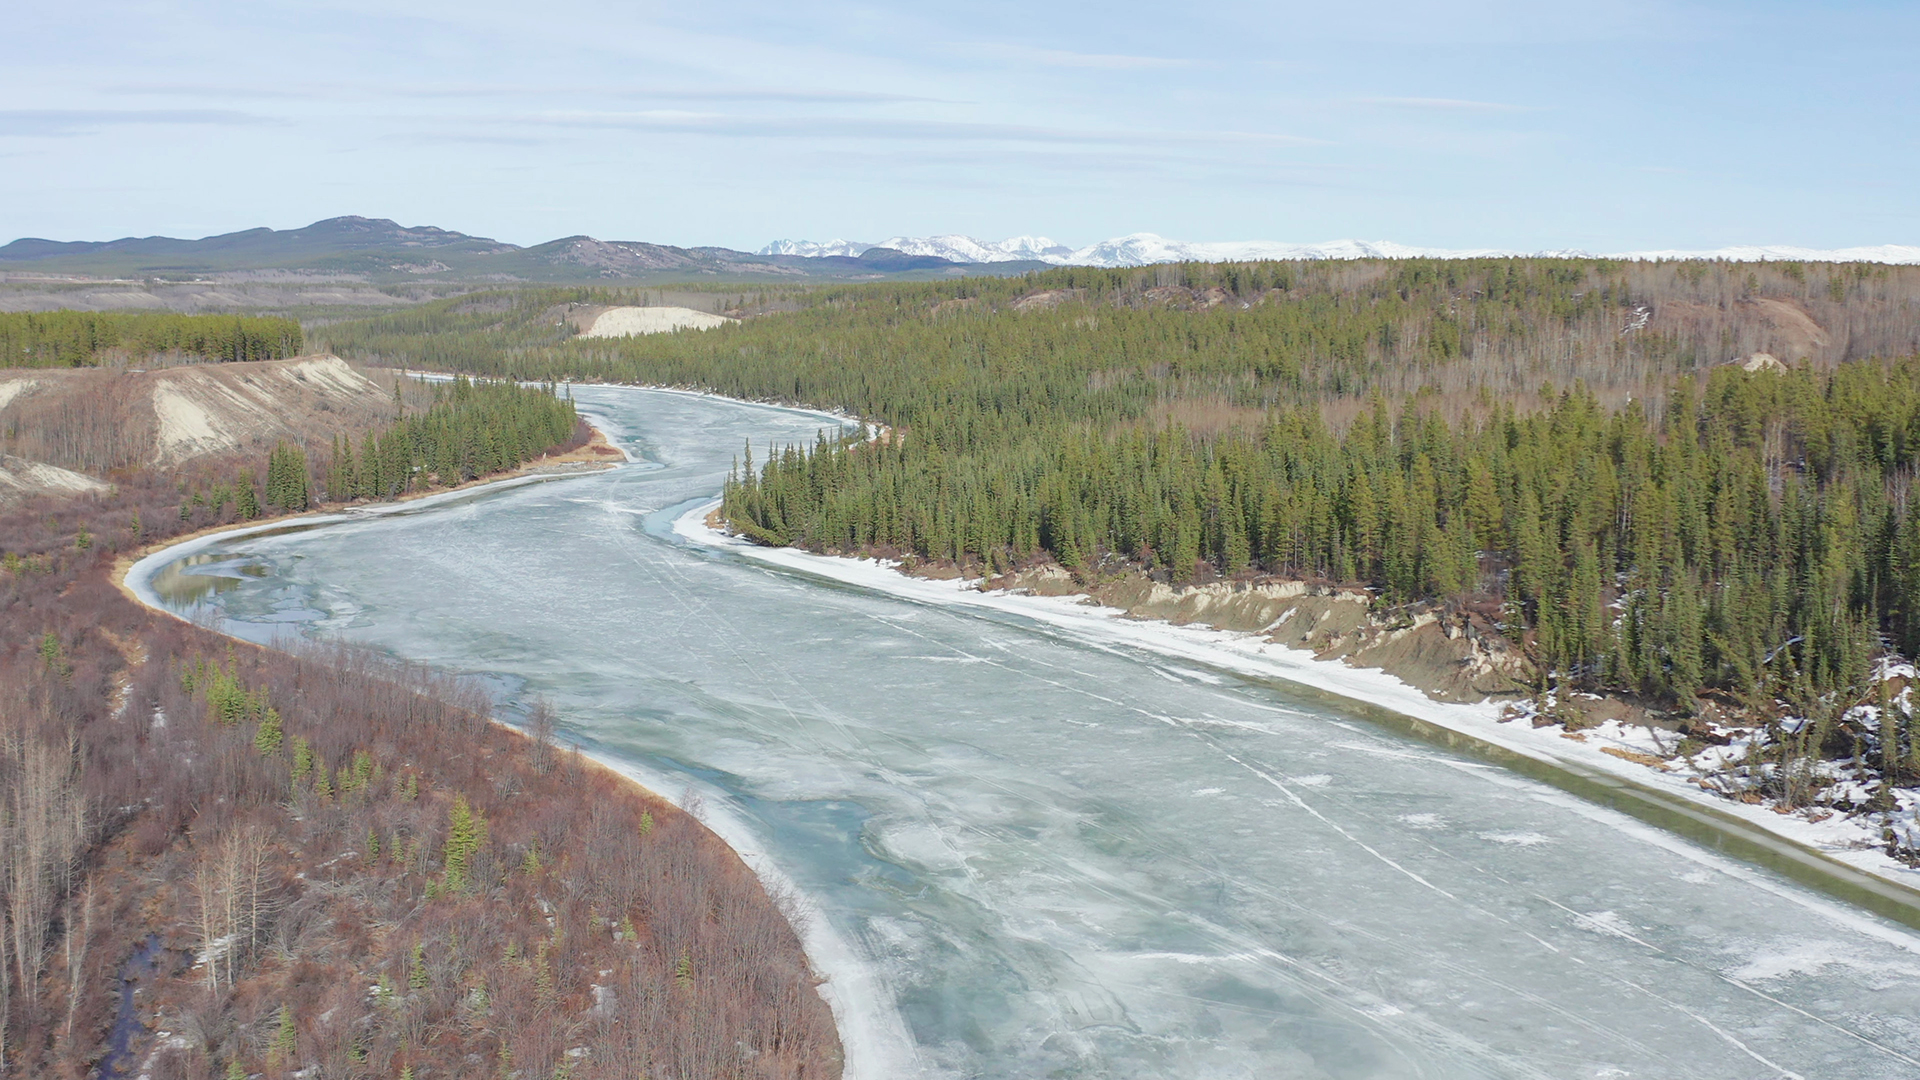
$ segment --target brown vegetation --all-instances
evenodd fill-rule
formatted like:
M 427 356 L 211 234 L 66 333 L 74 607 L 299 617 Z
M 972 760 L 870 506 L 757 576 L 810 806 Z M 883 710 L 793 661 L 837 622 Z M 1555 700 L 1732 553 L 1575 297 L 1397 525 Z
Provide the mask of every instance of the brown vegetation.
M 31 501 L 0 517 L 0 804 L 6 807 L 0 850 L 0 1076 L 304 1077 L 601 1076 L 817 1077 L 838 1075 L 837 1037 L 788 919 L 739 860 L 694 818 L 549 745 L 550 720 L 535 719 L 533 740 L 489 722 L 490 701 L 477 689 L 368 653 L 333 646 L 293 656 L 238 644 L 136 606 L 117 591 L 107 572 L 119 553 L 196 523 L 181 517 L 177 482 L 146 470 L 125 475 L 112 495 Z M 114 1026 L 120 1001 L 131 1001 L 130 1023 Z

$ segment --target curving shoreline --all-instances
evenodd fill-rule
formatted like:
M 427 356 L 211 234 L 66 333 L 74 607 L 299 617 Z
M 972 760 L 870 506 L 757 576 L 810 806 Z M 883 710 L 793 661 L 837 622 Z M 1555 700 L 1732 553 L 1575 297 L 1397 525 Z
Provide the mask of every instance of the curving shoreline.
M 1784 817 L 1765 808 L 1723 800 L 1685 782 L 1589 744 L 1562 739 L 1554 731 L 1503 721 L 1499 703 L 1457 704 L 1435 701 L 1417 688 L 1377 669 L 1359 668 L 1270 642 L 1255 634 L 1140 619 L 1077 595 L 1053 597 L 982 590 L 978 581 L 910 576 L 889 562 L 816 554 L 793 548 L 766 548 L 716 528 L 708 520 L 720 503 L 716 499 L 690 509 L 673 523 L 674 532 L 691 543 L 723 548 L 762 563 L 880 591 L 921 603 L 965 606 L 1005 612 L 1097 635 L 1117 644 L 1204 664 L 1239 676 L 1321 696 L 1395 730 L 1475 756 L 1705 846 L 1777 872 L 1834 897 L 1920 930 L 1920 872 L 1896 862 L 1876 848 L 1848 848 L 1845 827 Z
M 841 1044 L 843 1075 L 848 1080 L 893 1077 L 918 1065 L 900 1059 L 912 1044 L 902 1031 L 891 1030 L 892 1010 L 876 1005 L 881 988 L 819 909 L 760 845 L 751 826 L 715 801 L 691 808 L 699 798 L 686 779 L 657 774 L 633 762 L 577 744 L 571 747 L 592 765 L 632 786 L 640 794 L 688 813 L 753 874 L 770 901 L 788 918 L 810 967 L 822 977 L 817 990 L 831 1011 Z M 150 611 L 191 623 L 191 618 L 166 606 L 152 587 L 152 578 L 167 565 L 222 542 L 253 536 L 310 530 L 342 523 L 425 511 L 519 487 L 618 469 L 638 460 L 606 435 L 604 418 L 582 411 L 581 418 L 594 428 L 594 439 L 621 452 L 624 463 L 541 472 L 536 464 L 510 475 L 475 481 L 461 487 L 340 510 L 288 515 L 240 526 L 215 527 L 166 541 L 116 561 L 110 580 L 120 592 Z M 496 718 L 491 722 L 510 733 L 526 737 L 515 725 Z M 634 387 L 665 393 L 693 393 L 685 390 Z M 677 783 L 682 793 L 670 796 Z
M 927 603 L 975 604 L 1081 628 L 1100 627 L 1107 638 L 1239 675 L 1328 696 L 1349 712 L 1357 708 L 1377 723 L 1457 749 L 1567 792 L 1566 805 L 1595 816 L 1608 806 L 1648 824 L 1626 823 L 1637 840 L 1719 863 L 1762 887 L 1785 893 L 1770 877 L 1711 853 L 1715 847 L 1748 863 L 1759 863 L 1842 899 L 1914 926 L 1920 899 L 1896 879 L 1881 878 L 1770 827 L 1761 809 L 1732 806 L 1712 796 L 1650 787 L 1642 781 L 1644 768 L 1557 740 L 1555 735 L 1497 721 L 1497 709 L 1441 704 L 1381 673 L 1314 659 L 1307 653 L 1265 644 L 1251 635 L 1127 619 L 1117 609 L 1092 607 L 1075 597 L 1051 598 L 978 592 L 970 582 L 908 578 L 882 563 L 755 547 L 704 526 L 703 520 L 717 503 L 710 500 L 680 514 L 672 531 L 687 541 L 734 549 L 745 557 Z M 698 819 L 738 856 L 771 894 L 788 896 L 799 908 L 795 925 L 810 963 L 830 979 L 821 989 L 840 1032 L 848 1076 L 892 1076 L 910 1074 L 922 1064 L 884 998 L 884 989 L 758 843 L 753 824 L 716 798 Z M 355 512 L 258 523 L 182 540 L 142 557 L 141 562 L 163 555 L 145 574 L 190 551 L 236 535 L 319 527 L 368 515 L 419 509 L 553 477 L 516 477 Z M 684 807 L 686 800 L 659 794 L 683 789 L 685 778 L 582 749 L 585 756 L 663 801 Z M 1833 904 L 1864 931 L 1885 933 L 1884 924 Z M 633 387 L 637 390 L 732 401 L 721 396 L 676 389 Z M 1601 760 L 1582 762 L 1580 752 Z M 125 586 L 145 585 L 141 576 Z

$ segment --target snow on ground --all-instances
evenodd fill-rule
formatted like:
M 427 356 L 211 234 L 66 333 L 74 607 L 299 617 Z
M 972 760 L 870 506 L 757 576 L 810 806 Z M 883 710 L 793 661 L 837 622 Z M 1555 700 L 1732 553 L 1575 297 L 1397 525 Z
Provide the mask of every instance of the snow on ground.
M 717 500 L 695 507 L 674 522 L 674 533 L 694 543 L 726 548 L 752 559 L 931 604 L 980 608 L 1020 615 L 1119 645 L 1208 664 L 1254 677 L 1284 680 L 1382 708 L 1581 775 L 1604 774 L 1740 821 L 1862 872 L 1910 888 L 1920 888 L 1920 872 L 1887 855 L 1878 827 L 1867 815 L 1851 816 L 1820 808 L 1788 814 L 1726 797 L 1708 776 L 1719 759 L 1700 753 L 1698 768 L 1678 756 L 1678 736 L 1612 721 L 1569 734 L 1559 724 L 1534 728 L 1528 710 L 1492 702 L 1457 704 L 1434 701 L 1419 689 L 1377 669 L 1359 668 L 1267 641 L 1258 635 L 1134 618 L 1079 597 L 1051 597 L 980 591 L 977 581 L 925 579 L 903 575 L 890 562 L 818 555 L 791 548 L 769 549 L 709 528 L 704 519 L 719 505 Z M 1503 844 L 1528 844 L 1543 839 L 1516 834 L 1492 839 Z M 1745 746 L 1737 741 L 1732 746 L 1712 748 L 1724 756 L 1744 756 Z M 1903 800 L 1902 811 L 1920 840 L 1914 807 Z M 1407 821 L 1413 828 L 1432 827 L 1428 822 Z
M 657 307 L 614 307 L 598 315 L 590 328 L 579 336 L 589 338 L 608 338 L 671 332 L 682 329 L 709 329 L 737 322 L 737 319 L 682 307 L 661 306 Z

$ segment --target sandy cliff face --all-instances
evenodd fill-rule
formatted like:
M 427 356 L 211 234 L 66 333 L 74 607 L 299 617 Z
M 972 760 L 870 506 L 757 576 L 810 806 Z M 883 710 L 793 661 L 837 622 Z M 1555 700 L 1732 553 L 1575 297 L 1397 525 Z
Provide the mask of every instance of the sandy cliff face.
M 0 506 L 9 505 L 29 495 L 52 493 L 88 493 L 103 492 L 109 489 L 109 485 L 83 474 L 54 466 L 9 455 L 0 455 Z
M 281 439 L 303 442 L 327 431 L 329 414 L 345 422 L 392 412 L 389 397 L 369 378 L 332 355 L 273 362 L 191 366 L 152 373 L 150 401 L 157 422 L 154 455 L 156 464 L 175 464 L 200 455 L 241 451 L 271 444 Z
M 278 361 L 186 365 L 149 371 L 96 369 L 0 371 L 0 438 L 6 458 L 5 493 L 14 497 L 33 492 L 77 491 L 117 469 L 145 466 L 176 466 L 202 458 L 262 454 L 282 440 L 305 446 L 324 445 L 336 434 L 354 435 L 394 418 L 390 392 L 366 373 L 329 354 Z
M 1229 630 L 1261 634 L 1275 643 L 1310 650 L 1321 659 L 1344 659 L 1355 666 L 1379 668 L 1445 701 L 1480 701 L 1490 696 L 1527 693 L 1530 666 L 1524 656 L 1475 613 L 1434 609 L 1386 617 L 1374 613 L 1372 595 L 1363 590 L 1312 585 L 1301 581 L 1226 581 L 1175 587 L 1132 571 L 1084 585 L 1059 566 L 1046 566 L 993 579 L 989 587 L 1030 591 L 1042 595 L 1088 594 L 1096 602 L 1120 609 L 1137 618 L 1160 619 L 1177 624 L 1199 623 Z

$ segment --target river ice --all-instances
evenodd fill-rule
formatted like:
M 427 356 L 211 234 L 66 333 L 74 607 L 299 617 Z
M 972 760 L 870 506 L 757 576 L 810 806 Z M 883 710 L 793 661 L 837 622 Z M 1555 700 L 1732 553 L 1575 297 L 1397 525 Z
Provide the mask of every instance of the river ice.
M 857 1077 L 1222 1077 L 1887 1078 L 1920 1076 L 1920 936 L 1531 780 L 1384 730 L 1325 701 L 1057 622 L 877 591 L 687 542 L 671 526 L 687 505 L 712 496 L 742 445 L 807 441 L 832 418 L 664 392 L 578 387 L 574 395 L 637 460 L 626 468 L 208 546 L 223 581 L 198 595 L 229 631 L 264 640 L 290 630 L 347 634 L 422 661 L 491 677 L 516 701 L 540 693 L 557 703 L 570 735 L 671 795 L 697 794 L 711 823 L 799 893 Z

